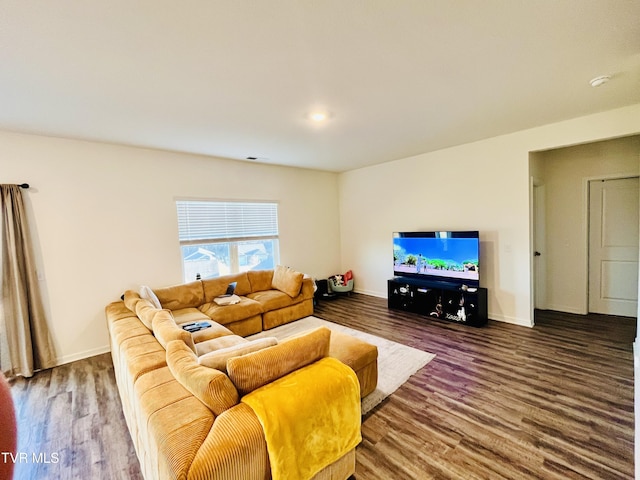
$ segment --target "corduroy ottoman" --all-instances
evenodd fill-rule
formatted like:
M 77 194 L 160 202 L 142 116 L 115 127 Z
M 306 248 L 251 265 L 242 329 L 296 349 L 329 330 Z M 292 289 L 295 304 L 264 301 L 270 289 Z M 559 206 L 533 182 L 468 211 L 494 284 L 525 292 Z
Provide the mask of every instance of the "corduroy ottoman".
M 351 336 L 337 331 L 332 331 L 331 336 L 329 356 L 336 358 L 354 370 L 358 378 L 360 385 L 360 392 L 361 398 L 374 391 L 377 385 L 378 375 L 377 361 L 378 355 L 377 347 L 357 338 Z

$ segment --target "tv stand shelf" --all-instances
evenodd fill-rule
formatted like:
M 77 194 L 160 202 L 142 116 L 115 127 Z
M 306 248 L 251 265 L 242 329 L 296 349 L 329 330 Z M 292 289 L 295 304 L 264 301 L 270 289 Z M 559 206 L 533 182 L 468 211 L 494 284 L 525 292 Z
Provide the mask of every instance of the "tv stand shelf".
M 455 284 L 402 277 L 396 277 L 388 281 L 388 308 L 405 311 L 479 327 L 485 325 L 488 319 L 487 308 L 487 288 L 474 287 L 470 290 L 464 290 L 459 284 Z

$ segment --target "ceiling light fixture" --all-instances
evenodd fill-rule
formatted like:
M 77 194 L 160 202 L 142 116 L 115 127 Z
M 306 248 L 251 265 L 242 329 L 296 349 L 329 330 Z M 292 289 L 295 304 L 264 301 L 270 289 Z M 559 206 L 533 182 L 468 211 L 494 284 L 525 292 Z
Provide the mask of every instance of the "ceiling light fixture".
M 306 116 L 305 114 L 305 119 L 315 124 L 323 124 L 334 117 L 333 113 L 324 106 L 322 105 L 316 105 L 308 110 Z
M 317 122 L 321 122 L 327 119 L 327 115 L 325 113 L 321 112 L 316 112 L 311 114 L 311 118 L 312 120 Z
M 323 111 L 315 111 L 317 112 L 312 112 L 309 116 L 309 118 L 313 121 L 317 123 L 320 123 L 326 121 L 329 117 L 328 113 L 327 113 Z
M 592 87 L 598 87 L 606 83 L 611 79 L 611 75 L 603 75 L 594 78 L 589 82 Z

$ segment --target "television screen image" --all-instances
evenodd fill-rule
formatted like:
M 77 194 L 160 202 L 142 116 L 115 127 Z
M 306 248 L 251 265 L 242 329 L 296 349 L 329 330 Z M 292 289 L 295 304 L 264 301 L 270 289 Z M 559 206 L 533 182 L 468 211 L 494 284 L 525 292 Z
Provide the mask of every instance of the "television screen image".
M 475 286 L 479 285 L 479 236 L 477 231 L 467 231 L 463 232 L 397 232 L 393 236 L 394 275 L 403 276 L 429 278 L 433 280 L 452 281 Z

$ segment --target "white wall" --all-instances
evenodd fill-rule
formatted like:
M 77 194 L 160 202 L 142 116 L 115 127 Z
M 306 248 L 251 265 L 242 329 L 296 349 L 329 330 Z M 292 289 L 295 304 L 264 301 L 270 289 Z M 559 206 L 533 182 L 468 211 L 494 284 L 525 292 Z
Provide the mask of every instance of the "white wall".
M 0 132 L 0 183 L 30 183 L 33 187 L 25 195 L 33 224 L 43 292 L 60 364 L 108 350 L 103 308 L 125 290 L 143 284 L 162 286 L 182 281 L 174 202 L 177 197 L 272 200 L 279 201 L 281 262 L 320 278 L 353 268 L 358 291 L 386 297 L 386 280 L 392 276 L 391 232 L 399 230 L 478 228 L 481 232 L 482 285 L 489 289 L 489 317 L 525 325 L 531 325 L 529 219 L 529 152 L 626 135 L 640 133 L 640 105 L 628 107 L 341 174 L 255 164 L 169 152 L 5 132 Z
M 46 307 L 60 364 L 109 350 L 104 315 L 104 305 L 119 298 L 125 289 L 147 284 L 153 287 L 174 284 L 183 281 L 178 240 L 175 199 L 184 197 L 226 199 L 270 200 L 279 202 L 280 244 L 280 262 L 317 277 L 325 277 L 340 270 L 337 174 L 309 170 L 272 166 L 146 149 L 4 132 L 0 132 L 0 183 L 28 183 L 32 185 L 25 196 L 35 234 L 36 249 Z
M 586 188 L 589 179 L 633 176 L 639 173 L 640 136 L 632 136 L 560 149 L 556 149 L 538 154 L 543 166 L 542 181 L 545 186 L 546 198 L 546 250 L 544 258 L 546 265 L 546 308 L 553 310 L 586 315 L 588 308 L 588 265 L 587 236 L 588 228 Z
M 547 149 L 633 134 L 640 132 L 640 104 L 412 157 L 344 173 L 340 177 L 340 201 L 342 248 L 342 269 L 353 269 L 358 291 L 386 298 L 386 281 L 393 276 L 392 263 L 391 235 L 393 231 L 420 230 L 478 229 L 481 233 L 481 285 L 489 289 L 489 315 L 492 319 L 532 326 L 530 222 L 530 186 L 529 153 Z

